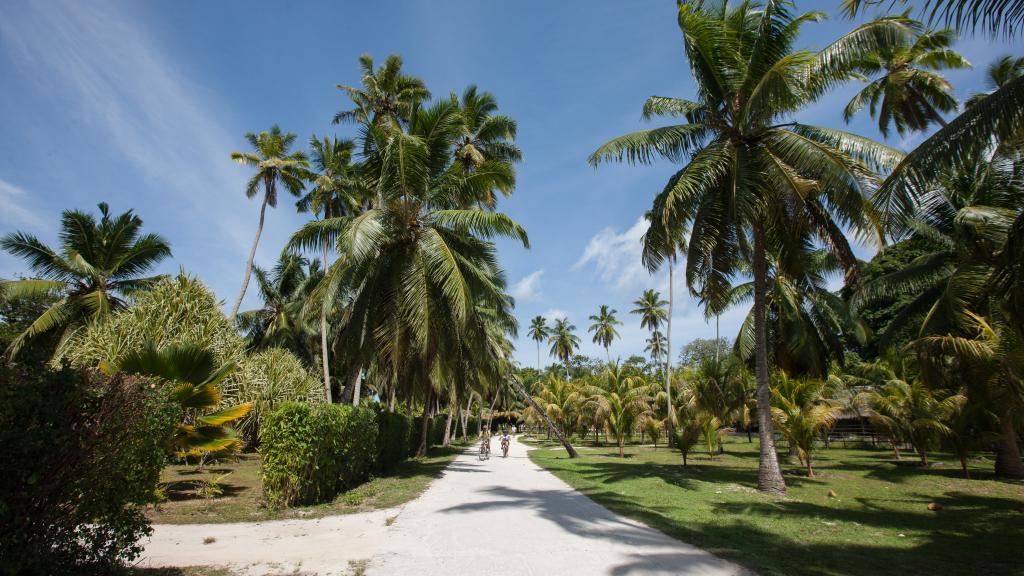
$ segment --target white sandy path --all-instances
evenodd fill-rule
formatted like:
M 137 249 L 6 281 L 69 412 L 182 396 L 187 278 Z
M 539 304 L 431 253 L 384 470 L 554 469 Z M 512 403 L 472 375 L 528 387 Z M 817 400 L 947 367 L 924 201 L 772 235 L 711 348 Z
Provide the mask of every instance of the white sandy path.
M 526 446 L 514 440 L 508 459 L 498 455 L 481 462 L 473 451 L 459 456 L 421 497 L 400 508 L 370 513 L 319 519 L 218 525 L 157 526 L 142 565 L 226 565 L 245 574 L 347 574 L 350 560 L 369 560 L 368 575 L 448 576 L 466 574 L 511 575 L 664 575 L 727 576 L 751 574 L 738 566 L 612 512 L 585 497 L 528 459 Z M 212 545 L 201 544 L 206 535 L 218 539 Z M 397 515 L 397 520 L 388 528 L 385 519 Z

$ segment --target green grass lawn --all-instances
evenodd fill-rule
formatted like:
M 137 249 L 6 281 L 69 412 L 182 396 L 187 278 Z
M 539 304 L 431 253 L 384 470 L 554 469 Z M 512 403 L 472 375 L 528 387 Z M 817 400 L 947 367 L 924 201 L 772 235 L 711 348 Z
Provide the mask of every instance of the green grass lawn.
M 310 506 L 275 510 L 263 507 L 259 456 L 254 454 L 242 454 L 236 462 L 210 464 L 200 471 L 194 466 L 169 466 L 164 471 L 162 479 L 166 484 L 167 501 L 146 511 L 152 522 L 177 524 L 233 522 L 296 518 L 309 518 L 369 511 L 401 505 L 419 496 L 463 448 L 433 448 L 426 458 L 407 460 L 386 476 L 379 477 L 340 495 L 333 502 Z M 198 493 L 202 482 L 229 473 L 220 483 L 224 493 L 214 498 L 205 499 Z
M 570 460 L 559 446 L 530 451 L 531 458 L 586 495 L 613 510 L 767 575 L 871 575 L 1024 574 L 1019 552 L 1024 534 L 1024 483 L 993 478 L 989 461 L 972 462 L 972 480 L 962 480 L 958 462 L 937 455 L 934 468 L 922 469 L 911 454 L 901 462 L 893 461 L 891 452 L 881 449 L 821 449 L 816 455 L 816 477 L 809 480 L 798 466 L 785 466 L 788 494 L 784 497 L 770 497 L 756 492 L 757 444 L 735 437 L 726 443 L 726 454 L 710 459 L 705 455 L 692 454 L 685 470 L 677 450 L 628 447 L 626 459 L 617 459 L 614 447 L 581 447 L 579 459 Z M 930 502 L 942 508 L 929 511 Z

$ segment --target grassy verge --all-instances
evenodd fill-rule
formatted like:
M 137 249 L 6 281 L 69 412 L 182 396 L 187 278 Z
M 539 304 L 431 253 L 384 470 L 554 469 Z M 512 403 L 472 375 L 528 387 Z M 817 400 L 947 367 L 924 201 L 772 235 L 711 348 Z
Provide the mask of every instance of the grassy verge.
M 727 454 L 710 458 L 694 454 L 684 470 L 679 453 L 665 449 L 629 448 L 625 459 L 618 459 L 613 448 L 581 450 L 581 458 L 570 460 L 560 448 L 531 450 L 531 458 L 586 495 L 613 510 L 639 520 L 685 542 L 691 543 L 768 575 L 841 575 L 1024 574 L 1018 555 L 1020 537 L 1024 532 L 1024 484 L 992 478 L 990 462 L 975 462 L 971 471 L 976 480 L 962 480 L 957 462 L 939 457 L 935 468 L 923 469 L 911 461 L 895 462 L 887 450 L 822 449 L 816 456 L 816 478 L 809 479 L 795 467 L 787 467 L 788 494 L 781 499 L 756 493 L 757 444 L 736 439 L 726 444 Z
M 243 455 L 235 462 L 210 465 L 200 472 L 193 466 L 171 466 L 164 470 L 163 479 L 166 484 L 167 501 L 146 512 L 153 523 L 179 524 L 236 522 L 296 518 L 310 518 L 370 511 L 401 505 L 419 496 L 463 448 L 434 448 L 426 458 L 407 460 L 386 476 L 378 477 L 337 497 L 334 501 L 317 505 L 276 510 L 262 506 L 262 488 L 258 455 Z M 208 482 L 218 477 L 223 477 L 218 483 L 223 494 L 208 498 L 203 496 L 204 482 Z

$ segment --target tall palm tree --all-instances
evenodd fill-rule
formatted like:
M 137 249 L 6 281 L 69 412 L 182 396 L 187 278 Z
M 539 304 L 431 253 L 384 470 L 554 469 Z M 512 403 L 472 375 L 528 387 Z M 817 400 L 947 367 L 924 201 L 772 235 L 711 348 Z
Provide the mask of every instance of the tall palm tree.
M 360 87 L 337 84 L 338 89 L 344 91 L 356 108 L 338 112 L 333 119 L 335 124 L 346 122 L 378 125 L 388 124 L 399 125 L 409 121 L 417 104 L 431 97 L 422 79 L 402 73 L 403 61 L 399 55 L 390 55 L 380 67 L 375 70 L 372 56 L 364 54 L 359 57 L 359 63 L 362 74 Z
M 3 250 L 26 261 L 34 277 L 0 283 L 0 294 L 9 299 L 53 296 L 58 298 L 21 333 L 12 340 L 6 352 L 12 359 L 24 345 L 40 334 L 56 331 L 62 331 L 62 340 L 78 327 L 107 317 L 111 312 L 126 306 L 133 293 L 147 289 L 157 282 L 162 276 L 141 276 L 171 254 L 170 246 L 159 234 L 141 234 L 143 221 L 130 210 L 117 216 L 111 216 L 107 203 L 99 203 L 100 217 L 98 222 L 92 214 L 80 211 L 65 211 L 62 215 L 58 249 L 51 248 L 29 233 L 16 232 L 5 235 L 0 241 Z
M 634 425 L 642 415 L 647 414 L 650 409 L 649 385 L 642 376 L 625 374 L 622 368 L 616 364 L 610 366 L 596 379 L 595 383 L 584 388 L 584 396 L 587 397 L 586 407 L 598 414 L 598 418 L 615 439 L 618 448 L 619 458 L 624 457 L 624 444 L 626 435 L 632 432 Z
M 641 327 L 646 328 L 652 332 L 660 329 L 661 324 L 667 320 L 667 313 L 664 307 L 669 303 L 665 300 L 661 299 L 660 293 L 652 289 L 646 289 L 642 295 L 633 302 L 635 308 L 630 312 L 641 316 Z
M 539 372 L 541 367 L 540 360 L 540 346 L 541 342 L 547 339 L 550 334 L 550 330 L 546 323 L 546 317 L 539 315 L 532 318 L 528 333 L 529 337 L 536 342 L 537 348 L 537 368 Z
M 479 174 L 474 182 L 461 170 L 455 168 L 454 147 L 458 134 L 459 108 L 444 99 L 428 107 L 415 109 L 406 125 L 392 122 L 363 125 L 363 179 L 378 197 L 374 205 L 356 215 L 332 218 L 316 226 L 307 226 L 292 238 L 293 248 L 319 247 L 325 233 L 335 234 L 338 257 L 313 299 L 345 298 L 347 311 L 338 333 L 336 347 L 347 351 L 353 384 L 358 388 L 358 374 L 371 362 L 383 373 L 412 387 L 407 393 L 421 392 L 424 403 L 419 453 L 425 453 L 430 411 L 435 401 L 435 385 L 446 380 L 461 360 L 472 361 L 476 355 L 461 352 L 470 343 L 495 358 L 496 336 L 489 337 L 481 316 L 491 310 L 505 328 L 515 326 L 507 311 L 511 301 L 505 293 L 505 279 L 496 262 L 495 236 L 513 238 L 528 246 L 526 231 L 505 214 L 461 207 L 459 200 L 469 188 L 480 183 Z
M 295 203 L 299 212 L 312 212 L 324 220 L 349 215 L 366 201 L 364 187 L 359 186 L 358 167 L 352 164 L 352 156 L 355 146 L 354 141 L 327 137 L 320 139 L 313 135 L 310 140 L 313 166 L 316 172 L 311 189 Z M 320 343 L 323 380 L 328 403 L 332 401 L 331 394 L 328 335 L 328 305 L 322 305 L 320 312 Z M 326 274 L 330 264 L 329 247 L 337 238 L 326 233 L 323 237 L 323 273 Z
M 561 360 L 565 366 L 567 379 L 570 379 L 570 369 L 569 362 L 572 355 L 579 347 L 580 340 L 574 333 L 576 327 L 564 318 L 558 318 L 548 338 L 550 346 L 550 353 Z
M 247 198 L 252 199 L 262 188 L 263 193 L 258 224 L 254 240 L 247 261 L 240 293 L 231 310 L 230 319 L 234 320 L 246 292 L 252 271 L 255 255 L 264 224 L 266 207 L 276 207 L 277 203 L 279 185 L 295 197 L 299 196 L 309 175 L 308 168 L 309 164 L 305 152 L 301 151 L 290 152 L 290 148 L 295 142 L 295 134 L 282 132 L 278 125 L 274 125 L 269 132 L 248 133 L 244 136 L 253 148 L 254 152 L 231 152 L 231 158 L 237 163 L 254 168 L 255 172 L 249 180 L 245 190 Z
M 743 3 L 736 6 L 680 3 L 677 14 L 685 49 L 697 87 L 697 100 L 652 96 L 644 106 L 645 116 L 683 117 L 686 123 L 637 132 L 611 140 L 591 155 L 591 164 L 612 160 L 646 164 L 659 157 L 688 163 L 672 177 L 653 203 L 651 216 L 669 231 L 691 224 L 687 255 L 687 282 L 692 294 L 704 295 L 728 290 L 743 246 L 752 246 L 755 288 L 754 295 L 760 455 L 758 489 L 781 494 L 785 489 L 772 438 L 766 331 L 766 252 L 770 246 L 785 243 L 790 229 L 810 229 L 821 242 L 837 252 L 849 276 L 855 277 L 856 259 L 844 236 L 843 227 L 869 237 L 875 229 L 875 212 L 864 196 L 878 183 L 874 171 L 897 163 L 900 152 L 845 132 L 796 123 L 794 116 L 838 84 L 855 76 L 853 65 L 872 50 L 898 41 L 910 31 L 903 18 L 882 19 L 860 26 L 817 53 L 792 47 L 803 24 L 821 19 L 822 13 L 793 14 L 790 3 L 770 0 L 763 4 Z M 655 265 L 666 255 L 653 253 L 652 261 Z
M 603 346 L 606 351 L 606 355 L 609 363 L 611 363 L 609 349 L 610 345 L 619 335 L 614 326 L 623 324 L 614 317 L 617 311 L 606 305 L 601 305 L 598 315 L 592 315 L 588 318 L 594 323 L 587 330 L 594 333 L 593 342 Z
M 948 125 L 941 113 L 955 112 L 959 106 L 951 85 L 940 73 L 941 70 L 970 68 L 971 64 L 962 56 L 950 48 L 956 38 L 955 32 L 949 28 L 935 31 L 924 31 L 895 44 L 882 46 L 875 52 L 866 56 L 858 65 L 859 70 L 868 77 L 879 75 L 852 98 L 844 109 L 843 118 L 847 122 L 867 104 L 872 118 L 878 119 L 879 131 L 887 137 L 892 126 L 902 135 L 908 131 L 925 131 L 932 122 L 944 127 Z

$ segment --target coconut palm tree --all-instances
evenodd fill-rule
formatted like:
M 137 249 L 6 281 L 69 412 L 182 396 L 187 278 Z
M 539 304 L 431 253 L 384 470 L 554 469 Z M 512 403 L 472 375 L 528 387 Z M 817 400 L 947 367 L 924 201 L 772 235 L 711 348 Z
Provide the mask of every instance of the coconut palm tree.
M 1024 0 L 926 0 L 920 7 L 921 14 L 928 17 L 930 22 L 940 22 L 945 25 L 974 32 L 980 28 L 982 32 L 993 37 L 1002 36 L 1012 38 L 1018 36 L 1024 26 Z M 844 0 L 841 7 L 842 12 L 848 17 L 855 17 L 865 9 L 884 4 L 907 4 L 907 0 Z
M 1015 57 L 1007 55 L 1000 58 L 995 61 L 988 67 L 987 72 L 986 84 L 990 91 L 994 91 L 999 89 L 1016 79 L 1024 75 L 1024 57 Z M 965 106 L 970 107 L 980 102 L 992 92 L 982 93 L 974 94 L 965 101 Z
M 547 325 L 545 317 L 539 315 L 532 318 L 528 333 L 529 337 L 536 342 L 537 348 L 537 368 L 539 372 L 541 367 L 540 360 L 540 346 L 541 342 L 547 339 L 550 334 L 550 330 Z
M 110 313 L 126 306 L 133 293 L 145 290 L 154 285 L 163 276 L 141 276 L 171 254 L 170 246 L 159 234 L 141 234 L 143 221 L 130 210 L 117 216 L 111 216 L 107 203 L 99 203 L 100 217 L 98 222 L 92 214 L 76 210 L 62 212 L 58 249 L 51 248 L 29 233 L 13 232 L 0 239 L 0 245 L 5 251 L 26 261 L 34 278 L 0 282 L 0 296 L 11 299 L 51 296 L 57 298 L 27 328 L 12 340 L 6 352 L 12 359 L 26 343 L 40 334 L 61 331 L 61 342 L 78 327 L 106 318 Z
M 660 293 L 652 289 L 646 289 L 642 295 L 633 302 L 635 308 L 630 312 L 641 316 L 641 327 L 646 328 L 653 332 L 659 330 L 663 322 L 667 321 L 667 314 L 665 307 L 668 303 L 668 301 L 661 299 Z
M 843 111 L 843 118 L 847 123 L 867 104 L 872 118 L 877 118 L 880 132 L 887 137 L 892 126 L 901 135 L 909 131 L 924 131 L 934 122 L 944 127 L 948 125 L 942 114 L 958 111 L 958 104 L 951 85 L 938 71 L 946 69 L 968 69 L 972 65 L 962 56 L 950 48 L 957 37 L 952 29 L 947 29 L 917 33 L 897 43 L 885 45 L 865 57 L 858 65 L 859 71 L 869 77 L 879 75 L 852 98 Z
M 295 204 L 299 212 L 311 212 L 325 220 L 350 214 L 365 204 L 367 194 L 358 177 L 358 166 L 352 164 L 352 156 L 355 146 L 354 141 L 329 137 L 320 139 L 313 135 L 310 140 L 313 166 L 316 172 L 311 189 Z M 323 305 L 320 311 L 320 343 L 323 380 L 328 402 L 332 401 L 331 394 L 328 335 L 328 306 Z M 329 248 L 337 238 L 328 233 L 323 235 L 323 273 L 326 274 L 330 264 Z
M 567 379 L 570 378 L 570 372 L 569 361 L 572 355 L 579 347 L 580 339 L 574 333 L 576 327 L 565 318 L 558 318 L 548 338 L 550 346 L 550 354 L 560 359 L 565 366 Z
M 558 427 L 563 434 L 569 434 L 576 425 L 580 415 L 581 397 L 579 389 L 569 381 L 560 379 L 556 376 L 551 376 L 544 384 L 539 396 L 534 398 L 536 403 L 543 408 L 544 412 Z
M 238 325 L 247 335 L 250 347 L 255 349 L 278 348 L 287 349 L 306 361 L 315 362 L 310 351 L 310 341 L 313 332 L 303 312 L 304 307 L 313 290 L 322 277 L 318 261 L 309 262 L 301 256 L 282 253 L 274 268 L 269 272 L 255 266 L 253 273 L 264 305 L 259 309 L 240 312 L 236 319 Z
M 766 333 L 766 253 L 770 246 L 785 242 L 790 229 L 809 230 L 825 245 L 836 251 L 850 277 L 855 277 L 856 259 L 846 242 L 843 227 L 870 238 L 877 215 L 865 197 L 877 183 L 876 170 L 895 165 L 901 155 L 898 151 L 845 132 L 800 124 L 793 117 L 838 84 L 855 76 L 853 65 L 872 50 L 897 42 L 910 32 L 904 18 L 881 19 L 858 27 L 817 53 L 792 47 L 802 25 L 823 18 L 821 13 L 794 14 L 788 2 L 769 1 L 764 4 L 745 3 L 735 6 L 681 3 L 678 7 L 678 22 L 683 34 L 684 46 L 697 87 L 697 100 L 653 96 L 644 105 L 645 116 L 683 117 L 686 123 L 637 132 L 613 139 L 591 154 L 591 164 L 614 160 L 646 164 L 658 157 L 687 162 L 670 180 L 652 204 L 652 219 L 670 231 L 690 227 L 686 264 L 687 282 L 692 293 L 704 296 L 728 290 L 743 246 L 752 246 L 759 431 L 761 446 L 758 486 L 762 491 L 783 492 L 785 487 L 773 446 Z M 651 262 L 656 265 L 665 255 L 654 252 Z
M 599 415 L 597 419 L 603 421 L 605 428 L 611 433 L 617 444 L 619 457 L 624 457 L 624 449 L 625 437 L 630 434 L 636 421 L 649 411 L 650 398 L 648 394 L 650 386 L 640 375 L 627 376 L 618 364 L 612 364 L 596 379 L 595 383 L 585 387 L 582 394 L 587 398 L 585 407 Z
M 623 324 L 614 317 L 617 311 L 606 305 L 601 305 L 598 315 L 592 315 L 588 318 L 594 323 L 587 330 L 594 333 L 593 342 L 602 346 L 605 348 L 608 362 L 611 363 L 610 356 L 609 347 L 613 340 L 619 336 L 615 326 Z
M 485 173 L 492 185 L 478 188 L 474 198 L 466 198 L 482 208 L 494 210 L 497 202 L 496 192 L 508 196 L 514 188 L 515 182 L 514 164 L 522 160 L 521 152 L 514 142 L 517 131 L 517 125 L 514 119 L 497 113 L 498 107 L 496 98 L 490 92 L 480 92 L 474 84 L 465 89 L 460 100 L 453 93 L 450 98 L 460 109 L 460 126 L 454 152 L 458 166 L 466 173 Z
M 829 432 L 841 412 L 840 406 L 834 401 L 828 398 L 829 384 L 827 380 L 808 378 L 790 378 L 781 370 L 777 374 L 776 383 L 772 389 L 773 402 L 772 415 L 775 425 L 788 442 L 797 448 L 800 460 L 805 465 L 808 477 L 813 478 L 812 454 L 815 442 Z
M 422 80 L 416 77 L 404 74 L 401 69 L 403 62 L 399 55 L 390 55 L 382 66 L 375 70 L 372 56 L 364 54 L 359 57 L 359 65 L 362 73 L 361 88 L 339 84 L 337 88 L 344 91 L 356 108 L 337 113 L 332 121 L 336 124 L 347 122 L 367 125 L 371 124 L 379 126 L 386 124 L 400 125 L 409 121 L 417 104 L 430 98 L 430 94 Z
M 430 411 L 435 401 L 435 386 L 457 369 L 467 338 L 480 348 L 490 346 L 481 316 L 484 310 L 497 311 L 505 326 L 515 323 L 506 312 L 510 305 L 503 274 L 498 267 L 493 237 L 509 237 L 529 246 L 525 230 L 505 214 L 460 207 L 467 189 L 482 183 L 483 174 L 468 175 L 455 167 L 454 147 L 459 131 L 459 108 L 446 99 L 427 107 L 414 109 L 406 125 L 393 122 L 363 125 L 363 178 L 378 197 L 374 205 L 356 215 L 331 219 L 293 236 L 293 248 L 318 247 L 327 231 L 336 234 L 337 257 L 313 299 L 345 298 L 347 311 L 338 332 L 336 348 L 348 351 L 352 386 L 358 391 L 362 369 L 371 363 L 380 368 L 380 373 L 414 387 L 406 393 L 421 392 L 424 403 L 419 453 L 425 453 Z
M 251 199 L 257 195 L 262 188 L 263 193 L 258 224 L 254 240 L 247 261 L 241 289 L 239 295 L 232 308 L 229 318 L 233 321 L 245 295 L 252 272 L 253 263 L 265 219 L 266 206 L 276 207 L 278 198 L 278 186 L 283 186 L 286 191 L 296 197 L 300 195 L 310 174 L 308 170 L 309 164 L 305 152 L 301 151 L 290 152 L 290 148 L 295 142 L 295 134 L 282 132 L 278 125 L 274 125 L 269 132 L 248 133 L 244 136 L 253 148 L 254 152 L 231 152 L 231 159 L 237 163 L 254 168 L 255 172 L 249 179 L 245 191 L 247 198 Z
M 663 368 L 659 360 L 663 355 L 667 353 L 665 337 L 659 330 L 654 330 L 646 341 L 645 351 L 650 354 L 651 357 L 654 364 L 659 367 L 659 371 Z

